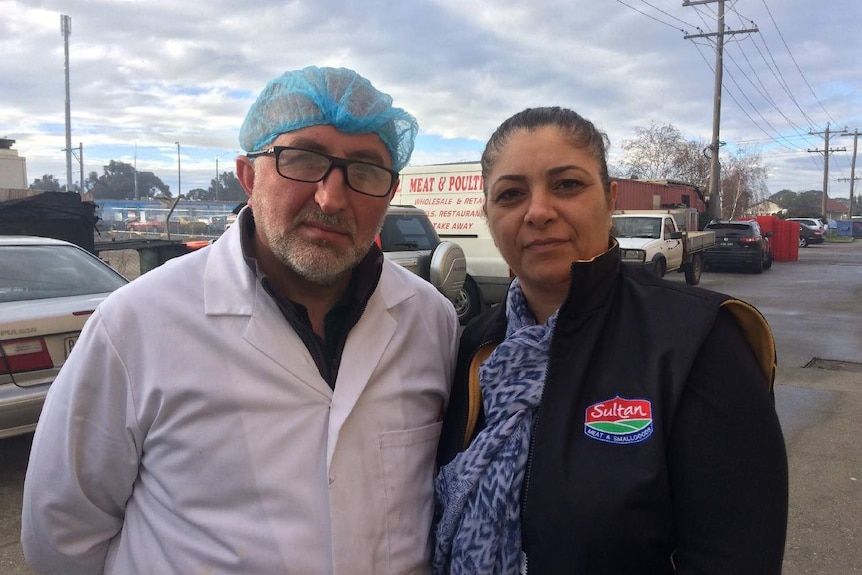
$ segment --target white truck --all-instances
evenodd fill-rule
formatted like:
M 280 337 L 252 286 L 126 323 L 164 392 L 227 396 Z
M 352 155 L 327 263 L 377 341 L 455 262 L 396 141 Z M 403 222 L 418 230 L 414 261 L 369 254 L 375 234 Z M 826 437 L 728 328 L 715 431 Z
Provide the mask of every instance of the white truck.
M 651 265 L 659 278 L 672 271 L 684 272 L 686 282 L 691 285 L 698 285 L 703 269 L 703 251 L 715 244 L 715 233 L 710 231 L 697 231 L 697 211 L 687 208 L 661 210 L 617 210 L 612 217 L 613 226 L 612 233 L 619 243 L 623 263 L 637 265 Z

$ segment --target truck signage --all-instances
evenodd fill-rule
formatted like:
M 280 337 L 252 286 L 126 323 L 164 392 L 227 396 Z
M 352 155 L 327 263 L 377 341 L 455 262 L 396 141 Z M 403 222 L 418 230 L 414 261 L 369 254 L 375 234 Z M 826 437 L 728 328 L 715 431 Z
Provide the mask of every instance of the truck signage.
M 456 174 L 420 175 L 414 176 L 402 174 L 400 190 L 400 201 L 424 209 L 436 230 L 445 235 L 477 235 L 478 226 L 484 226 L 483 203 L 484 205 L 483 182 L 481 174 Z

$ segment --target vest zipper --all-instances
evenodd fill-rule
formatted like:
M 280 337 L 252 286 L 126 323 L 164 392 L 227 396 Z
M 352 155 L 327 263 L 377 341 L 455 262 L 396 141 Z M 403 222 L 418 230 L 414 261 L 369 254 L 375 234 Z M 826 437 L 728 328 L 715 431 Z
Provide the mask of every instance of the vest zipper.
M 545 370 L 542 392 L 531 429 L 528 457 L 521 494 L 521 506 L 520 513 L 522 536 L 521 534 L 522 548 L 521 575 L 527 575 L 528 571 L 528 556 L 526 552 L 528 546 L 526 532 L 526 523 L 527 493 L 529 485 L 531 473 L 536 435 L 541 410 L 548 377 L 550 362 L 550 352 L 553 342 L 553 335 L 552 339 L 549 343 L 549 353 L 548 364 Z

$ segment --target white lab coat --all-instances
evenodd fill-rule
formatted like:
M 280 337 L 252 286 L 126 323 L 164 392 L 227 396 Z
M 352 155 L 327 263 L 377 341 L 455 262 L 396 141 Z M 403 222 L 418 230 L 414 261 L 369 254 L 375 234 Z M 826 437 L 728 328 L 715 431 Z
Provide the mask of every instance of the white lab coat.
M 347 339 L 334 392 L 322 379 L 308 351 L 242 258 L 238 225 L 210 247 L 170 261 L 112 294 L 89 320 L 74 350 L 51 389 L 34 438 L 24 493 L 22 540 L 26 558 L 40 573 L 85 574 L 274 574 L 278 573 L 395 574 L 429 572 L 434 458 L 456 357 L 457 321 L 453 308 L 431 285 L 388 261 L 366 309 Z

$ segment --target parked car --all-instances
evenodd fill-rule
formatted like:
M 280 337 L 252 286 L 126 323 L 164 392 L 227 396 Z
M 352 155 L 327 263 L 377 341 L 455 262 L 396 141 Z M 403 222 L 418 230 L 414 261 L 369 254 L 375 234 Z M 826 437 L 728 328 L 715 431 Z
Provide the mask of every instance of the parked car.
M 739 266 L 749 269 L 758 274 L 771 267 L 773 262 L 773 255 L 771 242 L 772 232 L 762 232 L 757 220 L 712 221 L 703 228 L 715 232 L 715 245 L 704 252 L 704 265 L 705 269 L 718 266 Z
M 805 248 L 812 244 L 816 244 L 823 243 L 825 233 L 820 230 L 820 229 L 805 225 L 800 222 L 799 229 L 799 248 Z
M 460 246 L 450 241 L 441 241 L 426 212 L 420 208 L 409 206 L 390 205 L 378 238 L 379 245 L 386 258 L 402 266 L 431 283 L 452 302 L 455 307 L 460 323 L 464 324 L 477 313 L 478 300 L 471 299 L 465 287 L 466 269 L 466 259 Z
M 138 220 L 130 220 L 125 223 L 125 229 L 129 231 L 157 233 L 162 233 L 166 231 L 166 227 L 164 222 L 159 220 L 148 220 L 144 221 Z
M 794 221 L 802 225 L 804 225 L 810 228 L 818 230 L 824 235 L 828 232 L 828 224 L 821 218 L 792 217 L 785 220 L 788 221 Z
M 129 281 L 89 252 L 73 244 L 61 240 L 24 236 L 0 236 L 0 439 L 30 432 L 35 429 L 48 389 L 73 348 L 81 329 L 98 304 L 113 291 Z

